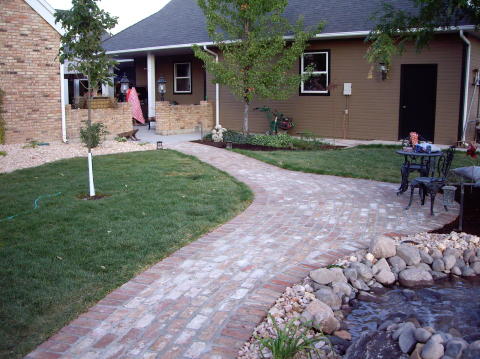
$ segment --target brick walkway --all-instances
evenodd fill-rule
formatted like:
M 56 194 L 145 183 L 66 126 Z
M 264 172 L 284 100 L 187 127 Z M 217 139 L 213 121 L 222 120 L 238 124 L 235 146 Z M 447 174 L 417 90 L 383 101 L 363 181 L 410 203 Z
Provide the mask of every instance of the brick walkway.
M 241 215 L 160 262 L 110 294 L 31 353 L 27 358 L 76 358 L 80 359 L 155 358 L 234 358 L 238 350 L 285 287 L 305 277 L 310 269 L 327 264 L 336 258 L 365 245 L 372 236 L 382 233 L 399 233 L 406 234 L 434 229 L 454 219 L 454 213 L 445 213 L 440 206 L 441 196 L 437 202 L 439 214 L 433 218 L 428 214 L 428 206 L 420 209 L 417 202 L 408 213 L 403 210 L 408 196 L 396 197 L 396 185 L 377 182 L 287 171 L 231 152 L 197 144 L 185 143 L 172 146 L 177 150 L 197 156 L 202 160 L 229 173 L 250 186 L 256 195 L 253 204 Z

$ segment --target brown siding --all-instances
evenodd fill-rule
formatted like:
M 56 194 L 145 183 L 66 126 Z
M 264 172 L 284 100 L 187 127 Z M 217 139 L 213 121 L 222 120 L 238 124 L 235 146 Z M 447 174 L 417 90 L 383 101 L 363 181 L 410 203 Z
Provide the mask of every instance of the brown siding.
M 61 108 L 59 63 L 57 59 L 57 55 L 60 43 L 60 34 L 51 26 L 23 0 L 0 0 L 0 86 L 6 93 L 4 106 L 6 126 L 6 143 L 17 143 L 32 140 L 61 140 Z
M 333 40 L 312 42 L 310 50 L 327 49 L 331 50 L 331 71 L 330 75 L 332 88 L 330 96 L 300 96 L 296 94 L 286 101 L 256 101 L 251 108 L 261 105 L 266 105 L 276 108 L 294 119 L 297 125 L 293 132 L 311 131 L 323 137 L 343 137 L 343 123 L 346 100 L 343 94 L 343 83 L 347 82 L 352 83 L 352 96 L 348 98 L 350 118 L 348 124 L 348 138 L 365 139 L 398 140 L 400 82 L 400 64 L 438 64 L 437 105 L 436 114 L 435 143 L 453 143 L 457 140 L 462 62 L 462 42 L 457 35 L 446 35 L 431 42 L 430 46 L 419 54 L 409 46 L 405 54 L 394 60 L 388 80 L 382 81 L 380 73 L 365 60 L 366 45 L 363 40 Z M 243 105 L 232 96 L 228 89 L 222 86 L 220 103 L 221 123 L 224 127 L 240 130 L 242 126 Z M 261 113 L 250 111 L 250 127 L 252 132 L 265 132 L 268 127 L 267 121 Z M 215 100 L 215 86 L 208 80 L 207 93 L 209 99 Z
M 479 88 L 475 89 L 473 85 L 475 78 L 475 74 L 474 70 L 480 70 L 480 41 L 473 37 L 469 37 L 471 44 L 471 63 L 470 82 L 468 98 L 468 105 L 471 110 L 468 118 L 469 122 L 467 126 L 466 139 L 469 141 L 474 139 L 475 135 L 475 128 L 479 118 Z
M 200 101 L 204 101 L 205 91 L 205 76 L 202 62 L 192 56 L 185 55 L 187 56 L 156 56 L 156 67 L 155 71 L 156 79 L 157 80 L 162 76 L 167 80 L 167 92 L 165 95 L 165 101 L 175 101 L 181 104 L 200 104 Z M 174 68 L 174 63 L 178 63 L 181 62 L 191 62 L 192 78 L 192 94 L 173 94 Z M 147 87 L 147 82 L 146 57 L 135 59 L 136 73 L 136 85 Z M 160 102 L 160 96 L 156 90 L 156 100 Z

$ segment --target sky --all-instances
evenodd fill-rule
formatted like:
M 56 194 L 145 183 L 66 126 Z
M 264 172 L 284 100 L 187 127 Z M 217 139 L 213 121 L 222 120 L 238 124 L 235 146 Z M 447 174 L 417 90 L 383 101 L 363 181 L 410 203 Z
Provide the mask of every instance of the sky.
M 171 0 L 136 0 L 132 1 L 124 0 L 100 0 L 98 3 L 100 7 L 114 16 L 118 16 L 118 24 L 112 31 L 113 35 L 158 11 Z M 71 0 L 46 0 L 50 5 L 56 9 L 69 9 L 71 6 Z

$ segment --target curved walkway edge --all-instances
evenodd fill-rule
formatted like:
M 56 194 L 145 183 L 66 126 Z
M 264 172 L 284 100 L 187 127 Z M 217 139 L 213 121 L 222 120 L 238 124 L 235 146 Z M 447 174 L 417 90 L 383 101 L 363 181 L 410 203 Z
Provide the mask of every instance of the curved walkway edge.
M 393 235 L 404 235 L 436 229 L 454 220 L 458 211 L 445 212 L 441 206 L 441 198 L 437 199 L 436 217 L 429 216 L 429 206 L 422 207 L 416 202 L 408 212 L 403 209 L 407 202 L 407 195 L 396 197 L 396 185 L 372 181 L 294 172 L 275 167 L 233 152 L 193 143 L 183 143 L 169 147 L 193 156 L 228 173 L 249 186 L 255 194 L 255 199 L 249 208 L 234 219 L 174 253 L 108 295 L 95 306 L 65 327 L 26 357 L 31 358 L 53 359 L 60 358 L 81 359 L 136 358 L 148 359 L 191 358 L 212 359 L 235 358 L 241 345 L 249 338 L 254 328 L 265 316 L 267 311 L 286 287 L 304 278 L 310 270 L 330 263 L 339 257 L 366 246 L 372 237 L 382 234 Z

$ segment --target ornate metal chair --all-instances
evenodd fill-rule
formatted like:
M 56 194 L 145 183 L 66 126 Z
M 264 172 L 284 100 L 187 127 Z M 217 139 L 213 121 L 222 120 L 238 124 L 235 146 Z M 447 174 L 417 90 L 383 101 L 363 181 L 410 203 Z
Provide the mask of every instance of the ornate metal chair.
M 426 176 L 419 177 L 412 180 L 410 184 L 411 191 L 410 196 L 409 203 L 405 210 L 408 210 L 411 206 L 415 188 L 419 188 L 419 192 L 421 200 L 421 204 L 424 206 L 426 195 L 430 195 L 431 205 L 431 215 L 435 215 L 433 209 L 436 195 L 442 187 L 446 185 L 448 175 L 455 153 L 455 146 L 451 146 L 438 160 L 436 165 L 431 169 L 431 173 Z M 445 210 L 448 211 L 448 209 L 445 205 Z

